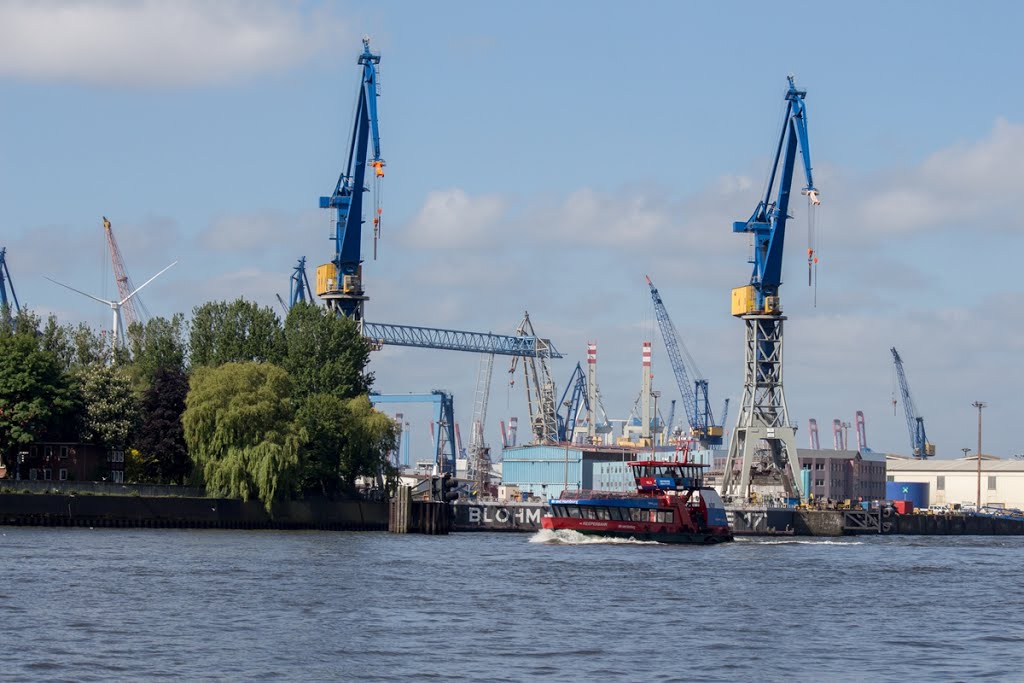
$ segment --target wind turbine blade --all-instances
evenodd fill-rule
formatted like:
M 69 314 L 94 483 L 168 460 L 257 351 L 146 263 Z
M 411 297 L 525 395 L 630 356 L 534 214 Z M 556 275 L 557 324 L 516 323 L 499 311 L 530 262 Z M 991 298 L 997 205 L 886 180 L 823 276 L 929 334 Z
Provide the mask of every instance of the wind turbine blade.
M 114 302 L 99 298 L 60 282 L 46 276 L 44 278 L 54 283 L 92 299 L 110 306 L 118 305 Z
M 146 286 L 162 274 L 178 263 L 178 261 L 176 260 L 138 287 L 120 302 L 119 305 L 123 305 L 143 288 Z

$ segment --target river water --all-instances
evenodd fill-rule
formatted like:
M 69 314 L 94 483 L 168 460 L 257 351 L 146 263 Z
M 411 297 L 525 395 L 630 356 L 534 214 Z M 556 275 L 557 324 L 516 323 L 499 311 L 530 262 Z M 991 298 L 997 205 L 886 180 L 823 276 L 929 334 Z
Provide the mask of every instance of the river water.
M 1024 537 L 885 537 L 752 539 L 711 547 L 585 541 L 581 537 L 528 534 L 466 533 L 442 537 L 373 533 L 177 530 L 64 529 L 0 527 L 0 621 L 4 639 L 0 680 L 296 680 L 305 681 L 490 680 L 617 681 L 1024 681 L 1023 580 Z

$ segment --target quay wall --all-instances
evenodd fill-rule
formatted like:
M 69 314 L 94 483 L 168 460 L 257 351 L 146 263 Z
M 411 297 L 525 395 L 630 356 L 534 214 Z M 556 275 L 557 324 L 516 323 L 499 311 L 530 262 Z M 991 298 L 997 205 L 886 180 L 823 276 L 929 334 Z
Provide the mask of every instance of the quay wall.
M 541 518 L 547 506 L 543 503 L 495 502 L 488 501 L 480 502 L 459 501 L 454 504 L 453 531 L 494 531 L 535 532 L 541 528 Z
M 386 502 L 357 500 L 345 501 L 311 500 L 274 503 L 269 514 L 260 501 L 242 501 L 236 499 L 128 496 L 95 496 L 48 494 L 0 494 L 0 525 L 39 526 L 270 529 L 386 530 L 388 525 L 388 507 Z

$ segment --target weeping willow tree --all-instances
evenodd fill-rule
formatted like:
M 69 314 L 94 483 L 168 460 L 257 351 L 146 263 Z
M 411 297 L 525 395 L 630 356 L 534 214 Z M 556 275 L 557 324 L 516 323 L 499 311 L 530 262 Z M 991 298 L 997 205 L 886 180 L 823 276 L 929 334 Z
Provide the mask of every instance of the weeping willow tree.
M 215 368 L 198 368 L 193 373 L 182 419 L 186 444 L 197 471 L 202 473 L 209 494 L 246 499 L 257 497 L 269 511 L 273 501 L 290 495 L 299 465 L 299 445 L 305 438 L 294 422 L 293 385 L 288 373 L 272 363 L 225 363 Z

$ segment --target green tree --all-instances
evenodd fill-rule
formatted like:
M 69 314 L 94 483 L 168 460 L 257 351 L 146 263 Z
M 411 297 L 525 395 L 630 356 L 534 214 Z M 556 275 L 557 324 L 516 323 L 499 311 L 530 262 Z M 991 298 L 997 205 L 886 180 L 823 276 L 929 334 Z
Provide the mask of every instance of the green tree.
M 256 496 L 269 510 L 273 501 L 291 494 L 299 463 L 298 448 L 304 437 L 295 427 L 292 383 L 286 371 L 270 363 L 232 363 L 217 367 L 196 369 L 193 373 L 182 419 L 185 441 L 194 464 L 202 475 L 209 493 L 245 499 Z
M 187 339 L 186 340 L 184 315 L 176 314 L 169 320 L 162 317 L 153 318 L 144 323 L 134 323 L 129 326 L 128 335 L 132 358 L 131 367 L 138 386 L 143 391 L 151 384 L 158 373 L 164 370 L 185 370 Z
M 180 367 L 158 369 L 143 394 L 140 407 L 141 421 L 134 443 L 140 454 L 137 460 L 139 480 L 184 484 L 192 468 L 184 437 L 182 417 L 189 388 L 187 376 Z
M 305 400 L 295 416 L 300 432 L 306 437 L 303 443 L 299 488 L 302 493 L 323 495 L 331 497 L 352 492 L 356 479 L 362 475 L 373 479 L 390 474 L 386 456 L 397 445 L 398 425 L 382 413 L 375 411 L 366 395 L 344 400 L 330 394 L 314 394 Z
M 323 308 L 309 303 L 301 302 L 291 307 L 285 322 L 285 354 L 282 364 L 294 380 L 297 394 L 303 397 L 320 393 L 329 393 L 346 400 L 368 392 L 373 382 L 373 373 L 365 373 L 370 354 L 369 344 L 361 335 L 355 322 L 347 318 L 331 314 Z
M 120 366 L 95 364 L 77 369 L 73 375 L 81 398 L 83 408 L 82 423 L 82 436 L 85 441 L 110 449 L 125 447 L 138 419 L 138 404 L 128 372 Z
M 61 437 L 61 427 L 69 424 L 78 404 L 54 353 L 41 349 L 34 333 L 11 333 L 10 328 L 3 326 L 6 331 L 0 333 L 0 451 L 6 463 L 12 463 L 17 451 L 48 436 Z
M 240 298 L 233 302 L 210 302 L 194 308 L 190 329 L 189 345 L 191 366 L 216 366 L 231 362 L 279 362 L 284 350 L 283 333 L 279 319 L 272 309 Z

